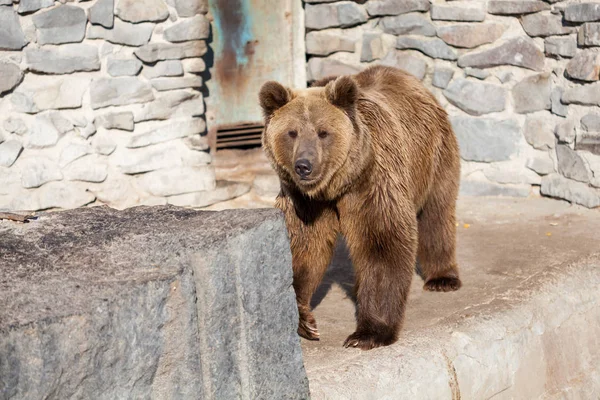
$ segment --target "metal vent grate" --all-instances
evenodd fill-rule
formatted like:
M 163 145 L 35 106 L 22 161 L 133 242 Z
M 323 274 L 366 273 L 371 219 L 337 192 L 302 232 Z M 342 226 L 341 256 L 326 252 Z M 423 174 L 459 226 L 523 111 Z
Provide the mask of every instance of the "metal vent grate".
M 263 125 L 238 125 L 236 126 L 224 127 L 217 130 L 217 135 L 216 133 L 217 141 L 216 148 L 217 150 L 226 149 L 247 149 L 259 147 L 261 146 L 261 138 L 264 127 Z

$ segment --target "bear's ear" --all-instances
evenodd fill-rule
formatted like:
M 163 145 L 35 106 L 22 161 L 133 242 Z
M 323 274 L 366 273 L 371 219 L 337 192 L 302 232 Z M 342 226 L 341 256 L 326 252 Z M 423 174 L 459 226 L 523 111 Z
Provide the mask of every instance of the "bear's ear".
M 276 110 L 282 107 L 291 100 L 291 92 L 278 82 L 272 81 L 268 81 L 260 88 L 259 97 L 260 106 L 262 107 L 265 119 L 269 119 Z
M 327 84 L 325 91 L 327 100 L 333 105 L 345 110 L 349 116 L 353 117 L 358 97 L 358 87 L 355 81 L 349 76 L 341 76 L 334 81 Z

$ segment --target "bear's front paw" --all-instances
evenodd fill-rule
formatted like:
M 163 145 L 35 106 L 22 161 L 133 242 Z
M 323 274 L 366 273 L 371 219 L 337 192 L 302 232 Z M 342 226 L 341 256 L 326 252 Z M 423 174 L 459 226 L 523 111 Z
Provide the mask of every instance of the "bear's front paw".
M 343 345 L 346 348 L 352 347 L 357 348 L 364 350 L 368 350 L 379 347 L 383 346 L 387 346 L 393 344 L 397 340 L 395 336 L 389 332 L 382 333 L 362 332 L 357 331 L 350 335 L 345 341 Z
M 459 289 L 463 285 L 458 277 L 441 277 L 439 278 L 431 279 L 426 282 L 424 286 L 424 290 L 440 292 L 444 292 L 455 291 Z
M 317 329 L 316 321 L 311 312 L 306 310 L 299 309 L 300 313 L 299 325 L 298 326 L 298 331 L 297 331 L 300 336 L 310 340 L 320 340 L 320 335 Z

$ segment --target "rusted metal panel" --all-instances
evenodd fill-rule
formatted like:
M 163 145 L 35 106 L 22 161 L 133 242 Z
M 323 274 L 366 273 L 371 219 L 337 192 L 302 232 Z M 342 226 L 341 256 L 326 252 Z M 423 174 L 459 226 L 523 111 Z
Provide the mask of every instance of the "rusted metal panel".
M 262 119 L 257 97 L 261 85 L 268 80 L 275 80 L 292 87 L 304 87 L 306 83 L 304 40 L 303 12 L 300 0 L 210 0 L 209 7 L 213 21 L 212 28 L 212 40 L 209 44 L 215 55 L 210 72 L 210 77 L 206 83 L 208 88 L 207 105 L 207 123 L 211 132 L 215 132 L 218 127 L 248 123 L 260 123 Z

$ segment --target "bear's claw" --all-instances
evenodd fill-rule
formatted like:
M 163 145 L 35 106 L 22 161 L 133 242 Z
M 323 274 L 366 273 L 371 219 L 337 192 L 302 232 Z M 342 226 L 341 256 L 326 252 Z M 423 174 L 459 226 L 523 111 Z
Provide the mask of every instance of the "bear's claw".
M 368 350 L 379 347 L 383 346 L 387 346 L 392 344 L 397 340 L 393 335 L 385 334 L 365 333 L 357 332 L 353 332 L 345 341 L 343 345 L 346 348 L 359 348 L 363 350 Z
M 456 277 L 441 277 L 439 278 L 431 279 L 426 282 L 424 286 L 424 290 L 440 292 L 445 292 L 454 291 L 459 290 L 462 285 L 460 279 Z
M 320 340 L 320 335 L 316 326 L 316 323 L 313 322 L 312 325 L 310 322 L 301 320 L 298 327 L 298 334 L 303 337 L 309 340 Z

